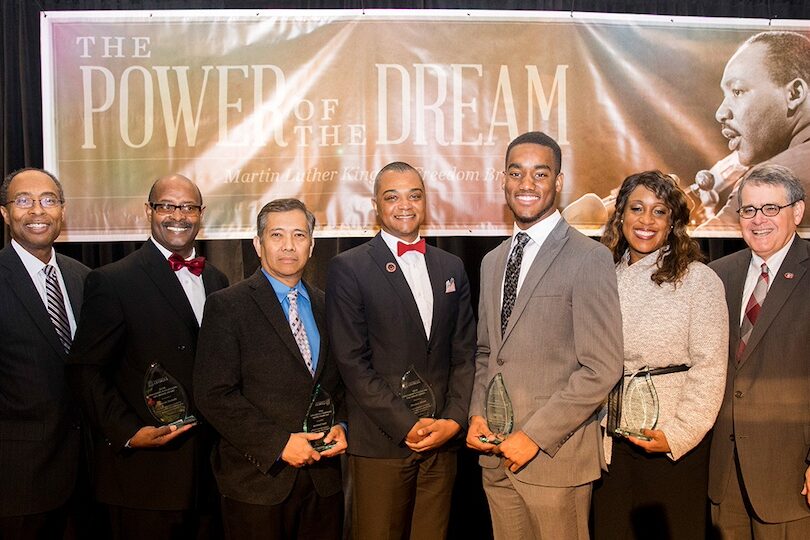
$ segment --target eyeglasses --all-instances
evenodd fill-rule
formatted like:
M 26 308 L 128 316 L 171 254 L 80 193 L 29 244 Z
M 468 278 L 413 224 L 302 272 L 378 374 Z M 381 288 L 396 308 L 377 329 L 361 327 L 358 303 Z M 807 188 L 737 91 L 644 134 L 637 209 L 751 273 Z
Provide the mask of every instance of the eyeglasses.
M 185 204 L 175 204 L 159 202 L 148 202 L 149 206 L 157 213 L 163 215 L 173 214 L 177 210 L 179 209 L 181 214 L 189 216 L 199 215 L 203 209 L 203 205 Z
M 784 205 L 770 204 L 766 204 L 760 207 L 757 207 L 750 205 L 742 207 L 737 211 L 741 218 L 746 219 L 753 219 L 756 215 L 758 211 L 761 211 L 764 216 L 769 217 L 774 217 L 778 215 L 782 209 L 794 205 L 797 201 L 792 202 Z
M 37 201 L 43 209 L 52 209 L 61 206 L 64 202 L 58 196 L 52 195 L 47 195 L 43 196 L 38 199 L 27 195 L 20 195 L 10 201 L 6 201 L 3 205 L 14 204 L 17 208 L 24 209 L 32 209 Z

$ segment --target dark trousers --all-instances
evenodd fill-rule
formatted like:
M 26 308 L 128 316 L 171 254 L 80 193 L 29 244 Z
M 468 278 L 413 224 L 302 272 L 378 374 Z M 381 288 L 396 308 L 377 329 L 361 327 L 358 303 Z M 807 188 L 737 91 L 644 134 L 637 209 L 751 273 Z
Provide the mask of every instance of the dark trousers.
M 370 458 L 351 455 L 348 459 L 353 482 L 352 534 L 356 540 L 407 540 L 441 540 L 447 536 L 452 492 L 457 469 L 457 457 L 454 451 L 441 451 L 424 454 L 413 453 L 410 457 L 399 459 Z
M 65 506 L 51 511 L 34 514 L 19 516 L 0 517 L 0 540 L 62 540 L 67 520 L 67 512 Z M 1 489 L 13 489 L 13 486 L 5 485 Z
M 711 439 L 708 435 L 694 450 L 674 462 L 664 454 L 648 454 L 643 450 L 622 439 L 614 439 L 612 459 L 609 469 L 595 485 L 593 497 L 593 533 L 595 539 L 656 539 L 689 540 L 705 538 L 707 521 L 708 454 Z
M 343 492 L 326 497 L 318 496 L 308 471 L 301 469 L 298 474 L 291 493 L 284 502 L 276 505 L 259 505 L 242 502 L 222 496 L 222 507 L 225 536 L 230 540 L 287 540 L 291 539 L 310 540 L 340 540 L 342 536 L 343 506 Z
M 108 505 L 111 534 L 112 540 L 141 540 L 149 538 L 167 540 L 213 540 L 222 538 L 221 526 L 218 522 L 218 516 L 215 520 L 209 515 L 201 516 L 198 512 L 191 510 L 172 511 L 135 509 L 117 506 Z

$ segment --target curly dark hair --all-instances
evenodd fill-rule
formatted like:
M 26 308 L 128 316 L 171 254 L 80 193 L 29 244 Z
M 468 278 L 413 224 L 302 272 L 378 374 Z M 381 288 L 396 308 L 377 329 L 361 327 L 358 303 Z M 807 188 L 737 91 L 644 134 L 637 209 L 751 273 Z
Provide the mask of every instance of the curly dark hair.
M 689 210 L 685 194 L 673 177 L 655 170 L 642 172 L 629 176 L 623 181 L 616 200 L 614 212 L 607 221 L 601 241 L 611 250 L 615 263 L 619 262 L 630 246 L 622 231 L 623 216 L 629 196 L 637 186 L 643 186 L 653 192 L 666 206 L 670 211 L 671 228 L 665 242 L 666 249 L 660 249 L 657 262 L 658 268 L 650 277 L 656 284 L 669 283 L 677 284 L 681 282 L 691 262 L 704 260 L 698 243 L 688 235 L 687 228 L 689 221 Z

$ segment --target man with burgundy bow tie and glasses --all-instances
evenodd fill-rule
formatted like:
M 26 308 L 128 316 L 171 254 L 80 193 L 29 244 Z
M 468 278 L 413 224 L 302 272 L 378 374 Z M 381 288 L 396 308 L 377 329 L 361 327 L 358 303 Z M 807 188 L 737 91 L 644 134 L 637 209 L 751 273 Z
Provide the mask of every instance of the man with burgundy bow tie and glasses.
M 474 374 L 475 328 L 467 276 L 460 258 L 426 244 L 418 233 L 426 214 L 426 189 L 418 172 L 408 163 L 394 162 L 383 167 L 375 178 L 372 203 L 383 230 L 370 241 L 335 257 L 328 268 L 326 303 L 331 352 L 345 383 L 349 425 L 349 464 L 353 485 L 352 531 L 355 539 L 441 539 L 447 534 L 451 495 L 456 472 L 456 449 L 466 428 L 468 407 Z M 414 409 L 401 395 L 403 377 L 408 372 L 413 382 L 419 377 L 433 395 L 432 406 Z
M 208 462 L 213 432 L 204 424 L 162 425 L 149 413 L 144 396 L 145 379 L 151 366 L 156 363 L 184 389 L 193 415 L 192 374 L 196 344 L 206 296 L 229 285 L 225 275 L 196 255 L 194 241 L 198 233 L 204 208 L 199 188 L 188 178 L 175 174 L 159 178 L 151 188 L 145 210 L 152 234 L 140 249 L 121 260 L 91 272 L 86 279 L 83 307 L 87 315 L 79 325 L 68 362 L 68 377 L 95 430 L 95 488 L 97 500 L 108 506 L 113 538 L 178 538 L 216 536 L 217 523 L 211 523 L 218 498 Z
M 810 334 L 810 244 L 795 234 L 805 212 L 805 190 L 797 176 L 788 168 L 773 164 L 760 164 L 748 171 L 739 184 L 739 225 L 748 248 L 720 259 L 710 264 L 724 282 L 729 312 L 729 360 L 725 394 L 714 429 L 710 457 L 709 491 L 713 523 L 723 538 L 748 538 L 761 539 L 810 538 L 810 354 L 807 347 Z

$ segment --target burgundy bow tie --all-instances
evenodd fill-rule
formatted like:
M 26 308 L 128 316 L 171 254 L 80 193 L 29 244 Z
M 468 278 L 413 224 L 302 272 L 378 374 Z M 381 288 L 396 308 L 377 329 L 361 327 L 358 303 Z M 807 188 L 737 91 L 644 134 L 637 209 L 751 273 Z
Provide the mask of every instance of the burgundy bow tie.
M 422 254 L 426 253 L 425 252 L 425 247 L 426 243 L 424 237 L 417 242 L 413 244 L 407 244 L 401 241 L 397 243 L 397 250 L 398 256 L 402 256 L 405 253 L 412 251 L 416 251 Z
M 185 267 L 188 268 L 190 272 L 196 276 L 200 276 L 202 274 L 205 264 L 205 257 L 202 256 L 187 260 L 176 254 L 172 254 L 168 259 L 169 264 L 172 270 L 176 272 Z

